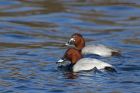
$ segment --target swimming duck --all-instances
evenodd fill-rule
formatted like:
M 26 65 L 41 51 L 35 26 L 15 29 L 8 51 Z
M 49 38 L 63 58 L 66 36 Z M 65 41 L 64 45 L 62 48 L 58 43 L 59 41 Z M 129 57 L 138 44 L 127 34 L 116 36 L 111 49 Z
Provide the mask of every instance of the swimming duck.
M 65 52 L 64 56 L 56 63 L 61 63 L 65 61 L 65 60 L 69 60 L 71 62 L 70 65 L 73 72 L 88 71 L 96 68 L 97 70 L 101 70 L 101 71 L 103 70 L 116 71 L 113 66 L 100 60 L 92 58 L 83 58 L 80 51 L 74 48 L 70 48 Z
M 94 54 L 105 57 L 116 56 L 120 55 L 120 52 L 118 50 L 110 48 L 106 46 L 99 44 L 89 45 L 85 46 L 85 40 L 81 34 L 77 33 L 73 34 L 69 40 L 65 45 L 67 46 L 74 45 L 76 49 L 79 49 L 77 50 L 81 51 L 82 55 L 90 54 Z

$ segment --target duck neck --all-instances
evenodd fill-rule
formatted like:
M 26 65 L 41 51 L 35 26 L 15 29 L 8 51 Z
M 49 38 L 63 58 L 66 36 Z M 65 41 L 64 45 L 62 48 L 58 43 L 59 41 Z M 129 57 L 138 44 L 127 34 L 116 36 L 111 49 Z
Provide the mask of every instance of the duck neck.
M 71 65 L 72 63 L 73 65 L 79 60 L 83 57 L 82 56 L 79 52 L 79 55 L 74 55 L 71 61 Z

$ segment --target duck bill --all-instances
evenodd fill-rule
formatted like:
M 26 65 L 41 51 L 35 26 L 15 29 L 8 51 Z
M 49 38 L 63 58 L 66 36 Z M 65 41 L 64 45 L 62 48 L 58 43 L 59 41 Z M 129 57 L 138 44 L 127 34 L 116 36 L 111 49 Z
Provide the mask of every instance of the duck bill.
M 65 62 L 63 61 L 66 61 L 62 58 L 60 59 L 55 63 L 59 66 L 61 66 L 65 65 Z
M 60 59 L 56 62 L 59 63 L 63 63 L 64 61 L 64 59 Z
M 65 44 L 66 46 L 70 46 L 69 42 L 66 42 Z
M 58 64 L 63 64 L 66 59 L 63 57 L 56 62 Z

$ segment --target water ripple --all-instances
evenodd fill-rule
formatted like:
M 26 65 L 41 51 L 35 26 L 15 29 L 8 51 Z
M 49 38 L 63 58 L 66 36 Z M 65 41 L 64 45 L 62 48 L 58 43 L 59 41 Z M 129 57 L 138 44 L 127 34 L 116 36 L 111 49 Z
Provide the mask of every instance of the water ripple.
M 50 0 L 1 0 L 0 3 L 0 69 L 0 89 L 1 93 L 40 93 L 53 92 L 75 93 L 80 92 L 91 93 L 95 92 L 100 93 L 139 93 L 139 87 L 140 82 L 139 79 L 140 75 L 139 70 L 140 60 L 139 56 L 140 42 L 140 31 L 139 33 L 140 25 L 140 0 L 103 0 L 54 0 L 56 1 Z M 117 70 L 117 73 L 99 73 L 89 72 L 77 73 L 77 74 L 59 70 L 55 64 L 57 60 L 62 57 L 67 47 L 64 47 L 64 43 L 70 38 L 71 34 L 75 33 L 77 32 L 83 34 L 86 40 L 86 44 L 100 43 L 105 45 L 119 49 L 122 53 L 122 57 L 101 58 L 101 60 L 105 61 L 115 66 Z

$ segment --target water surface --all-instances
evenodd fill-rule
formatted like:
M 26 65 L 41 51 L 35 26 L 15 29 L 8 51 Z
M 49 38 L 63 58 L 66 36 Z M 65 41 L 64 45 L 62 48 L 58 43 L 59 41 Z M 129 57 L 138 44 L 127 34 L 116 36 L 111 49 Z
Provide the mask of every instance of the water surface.
M 140 0 L 0 0 L 0 93 L 139 93 L 140 89 L 140 30 Z M 115 66 L 118 72 L 114 74 L 110 73 L 95 73 L 91 72 L 85 73 L 79 73 L 75 75 L 67 72 L 58 70 L 55 62 L 61 57 L 62 57 L 67 48 L 62 46 L 69 38 L 72 34 L 77 32 L 80 33 L 86 38 L 86 44 L 100 43 L 101 44 L 119 49 L 122 53 L 122 57 L 101 58 L 101 60 L 105 61 Z

